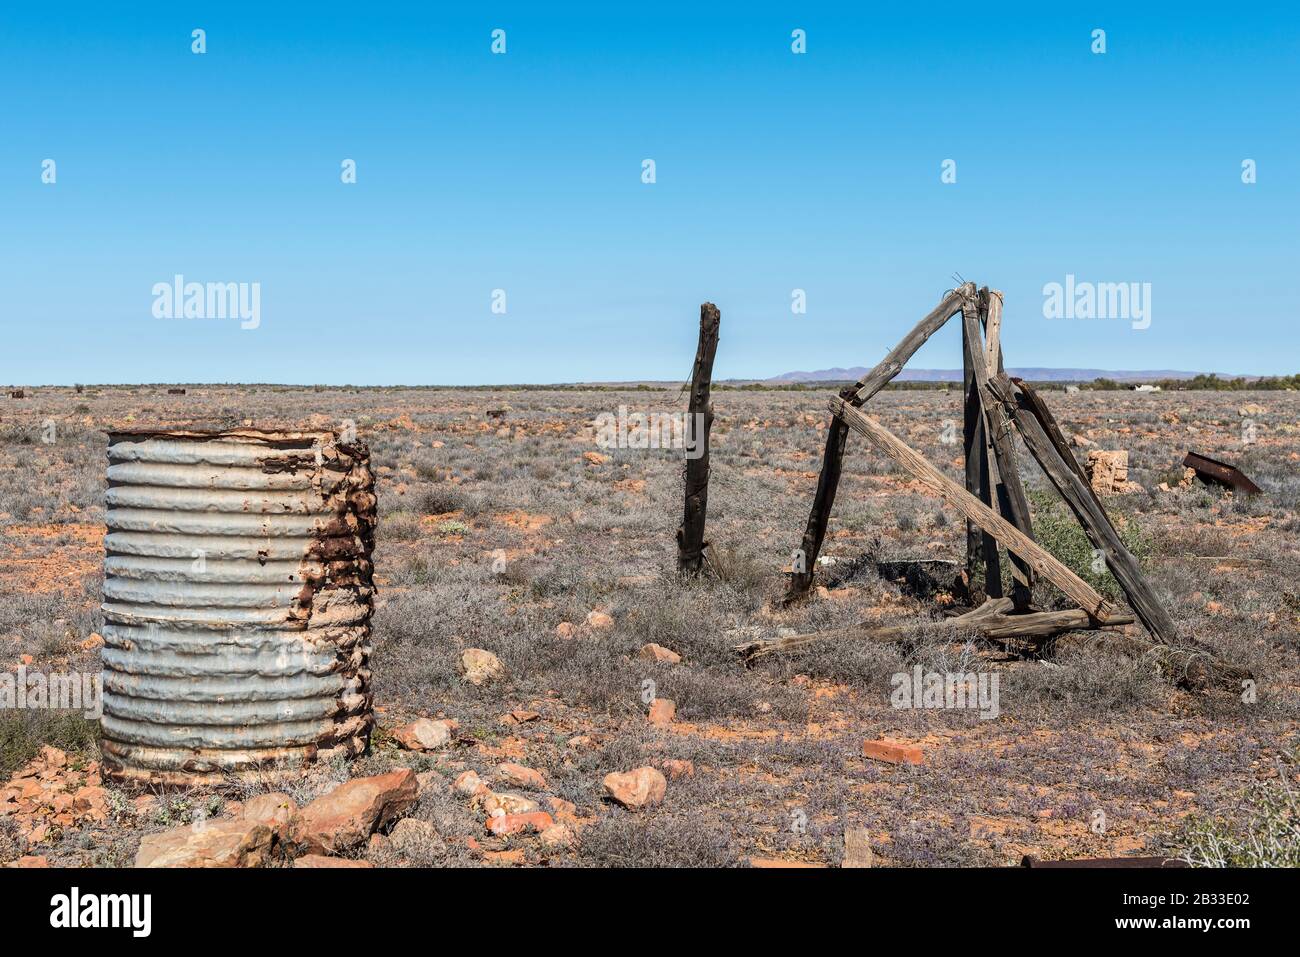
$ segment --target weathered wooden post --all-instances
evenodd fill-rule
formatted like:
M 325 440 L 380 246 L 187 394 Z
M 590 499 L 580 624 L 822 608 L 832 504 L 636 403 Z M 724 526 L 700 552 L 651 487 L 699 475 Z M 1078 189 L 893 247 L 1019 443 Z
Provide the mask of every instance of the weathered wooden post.
M 982 380 L 976 376 L 976 363 L 982 363 L 985 351 L 979 324 L 980 294 L 973 292 L 963 303 L 963 442 L 966 490 L 986 505 L 994 505 L 981 390 Z M 983 572 L 985 594 L 991 598 L 1002 597 L 1001 571 L 997 543 L 991 536 L 985 534 L 975 522 L 968 520 L 966 539 L 966 572 L 969 586 L 973 588 L 979 572 Z
M 707 302 L 700 306 L 700 328 L 698 346 L 693 368 L 686 426 L 685 501 L 683 522 L 677 533 L 679 571 L 698 574 L 702 567 L 706 543 L 704 539 L 706 519 L 709 472 L 709 436 L 713 419 L 711 400 L 711 376 L 719 338 L 720 312 L 714 304 Z

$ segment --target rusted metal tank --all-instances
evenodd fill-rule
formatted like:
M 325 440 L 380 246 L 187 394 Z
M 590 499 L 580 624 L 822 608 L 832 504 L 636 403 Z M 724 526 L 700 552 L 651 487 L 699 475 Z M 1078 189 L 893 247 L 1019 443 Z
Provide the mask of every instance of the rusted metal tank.
M 103 764 L 111 776 L 168 784 L 193 784 L 266 769 L 298 767 L 326 754 L 364 752 L 373 723 L 368 664 L 374 591 L 371 560 L 376 502 L 367 449 L 332 432 L 280 432 L 242 429 L 216 432 L 165 430 L 110 433 L 105 551 Z

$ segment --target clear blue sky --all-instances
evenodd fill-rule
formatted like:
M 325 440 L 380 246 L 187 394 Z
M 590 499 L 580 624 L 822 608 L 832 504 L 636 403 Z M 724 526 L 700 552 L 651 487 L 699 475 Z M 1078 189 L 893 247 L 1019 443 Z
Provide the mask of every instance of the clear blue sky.
M 1295 304 L 1300 232 L 1300 12 L 1282 5 L 1093 4 L 824 6 L 745 3 L 734 8 L 655 2 L 532 12 L 534 5 L 330 4 L 6 4 L 0 15 L 0 380 L 15 382 L 259 381 L 349 383 L 543 382 L 688 376 L 701 300 L 718 302 L 724 318 L 717 376 L 767 376 L 791 370 L 873 364 L 960 276 L 1005 290 L 1008 364 L 1292 373 L 1300 370 L 1300 321 Z M 155 319 L 151 288 L 180 272 L 190 281 L 261 282 L 261 325 Z M 1152 323 L 1045 320 L 1042 287 L 1069 274 L 1088 281 L 1152 283 Z M 913 365 L 950 368 L 961 364 L 955 328 L 925 348 Z M 790 313 L 793 288 L 807 290 L 807 314 Z M 492 55 L 490 32 L 507 30 L 507 54 Z M 792 29 L 807 30 L 807 54 L 790 52 Z M 191 53 L 192 29 L 207 30 L 207 54 Z M 357 161 L 358 183 L 339 182 L 344 158 Z M 507 291 L 507 315 L 490 312 L 494 288 Z M 957 160 L 957 183 L 940 183 L 943 160 Z M 1091 53 L 1093 28 L 1106 29 L 1107 53 Z M 1257 161 L 1258 183 L 1240 182 L 1245 158 Z M 657 183 L 640 182 L 644 158 L 656 160 Z M 57 183 L 40 182 L 44 159 L 57 161 Z

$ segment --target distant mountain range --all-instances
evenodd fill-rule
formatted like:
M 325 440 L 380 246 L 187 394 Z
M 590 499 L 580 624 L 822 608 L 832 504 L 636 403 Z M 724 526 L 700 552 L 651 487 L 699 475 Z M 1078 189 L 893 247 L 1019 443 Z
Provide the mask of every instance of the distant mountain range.
M 1101 377 L 1121 382 L 1138 382 L 1165 379 L 1190 379 L 1203 373 L 1174 370 L 1119 370 L 1023 367 L 1007 369 L 1008 375 L 1032 381 L 1076 381 L 1087 382 Z M 871 370 L 865 367 L 845 368 L 834 368 L 812 371 L 793 371 L 763 380 L 769 383 L 835 381 L 857 381 Z M 963 374 L 961 369 L 905 369 L 896 378 L 901 381 L 961 381 Z M 1235 376 L 1216 373 L 1222 378 L 1235 378 Z

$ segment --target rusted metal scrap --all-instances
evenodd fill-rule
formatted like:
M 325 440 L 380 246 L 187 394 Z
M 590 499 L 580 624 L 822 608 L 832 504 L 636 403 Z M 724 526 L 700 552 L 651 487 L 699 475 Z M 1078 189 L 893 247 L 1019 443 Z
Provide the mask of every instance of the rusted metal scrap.
M 175 430 L 119 432 L 110 434 L 105 548 L 103 757 L 105 770 L 114 777 L 166 784 L 193 784 L 273 766 L 298 766 L 328 754 L 355 755 L 366 750 L 373 721 L 368 662 L 374 590 L 371 561 L 376 515 L 374 483 L 365 446 L 343 442 L 334 432 L 274 432 L 240 428 L 216 433 Z
M 1207 483 L 1214 483 L 1230 487 L 1246 494 L 1260 494 L 1263 490 L 1258 486 L 1235 466 L 1189 450 L 1182 463 L 1186 467 L 1194 470 L 1198 478 Z

